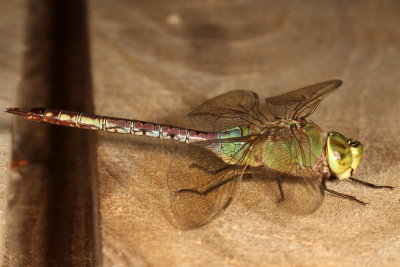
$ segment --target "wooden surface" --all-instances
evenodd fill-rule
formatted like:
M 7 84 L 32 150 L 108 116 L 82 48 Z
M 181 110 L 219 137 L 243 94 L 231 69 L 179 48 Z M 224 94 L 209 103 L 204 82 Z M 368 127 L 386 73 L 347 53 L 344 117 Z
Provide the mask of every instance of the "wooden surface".
M 94 132 L 80 131 L 28 122 L 22 118 L 14 118 L 12 126 L 12 150 L 7 191 L 5 249 L 4 266 L 47 266 L 94 265 L 100 262 L 101 257 L 97 255 L 100 250 L 98 228 L 96 158 L 96 141 Z M 23 7 L 24 15 L 24 41 L 18 45 L 24 47 L 23 52 L 14 58 L 17 62 L 21 61 L 20 80 L 13 92 L 16 96 L 16 100 L 9 103 L 2 108 L 13 106 L 27 107 L 38 106 L 57 107 L 61 109 L 83 110 L 93 113 L 93 105 L 87 35 L 85 2 L 78 0 L 61 1 L 43 0 L 26 1 Z
M 139 119 L 188 127 L 192 126 L 185 115 L 202 102 L 216 95 L 235 89 L 251 89 L 262 97 L 275 95 L 310 84 L 336 78 L 344 79 L 344 85 L 320 105 L 312 117 L 325 131 L 334 130 L 364 142 L 366 154 L 356 177 L 369 182 L 396 186 L 395 190 L 373 190 L 348 182 L 336 182 L 329 185 L 333 189 L 354 195 L 368 203 L 366 207 L 327 194 L 322 206 L 316 213 L 306 216 L 292 216 L 280 212 L 262 193 L 257 184 L 250 181 L 242 184 L 238 197 L 228 210 L 210 224 L 198 229 L 187 231 L 180 231 L 171 212 L 166 177 L 173 154 L 182 145 L 164 141 L 138 137 L 99 133 L 97 155 L 102 252 L 103 266 L 198 266 L 208 264 L 216 266 L 273 265 L 315 266 L 324 264 L 335 266 L 394 265 L 400 263 L 400 232 L 399 149 L 400 64 L 399 1 L 163 1 L 97 0 L 89 1 L 91 54 L 91 61 L 95 109 L 97 114 Z M 3 153 L 1 158 L 6 160 L 10 153 L 7 141 L 9 123 L 1 123 Z M 1 94 L 0 101 L 12 100 L 11 88 L 6 95 Z M 3 70 L 15 73 L 15 66 L 8 66 Z
M 20 78 L 21 65 L 21 60 L 20 56 L 23 49 L 23 32 L 24 26 L 23 22 L 24 16 L 24 6 L 22 1 L 3 1 L 0 5 L 0 15 L 2 19 L 2 23 L 0 23 L 0 74 L 1 85 L 0 90 L 0 110 L 2 111 L 7 107 L 16 101 L 16 88 Z M 6 259 L 5 238 L 6 240 L 6 218 L 5 211 L 7 203 L 8 180 L 9 170 L 11 163 L 10 157 L 11 155 L 11 118 L 5 112 L 0 112 L 0 264 L 3 265 Z
M 398 120 L 400 99 L 399 86 L 399 39 L 398 26 L 400 22 L 398 2 L 332 1 L 323 3 L 319 1 L 234 1 L 188 1 L 149 1 L 144 2 L 112 1 L 91 1 L 92 58 L 96 113 L 167 123 L 189 127 L 190 123 L 185 114 L 207 99 L 230 90 L 241 88 L 253 90 L 264 96 L 271 96 L 303 86 L 333 78 L 344 79 L 343 87 L 325 100 L 312 117 L 327 131 L 334 130 L 359 139 L 365 143 L 365 158 L 356 177 L 372 182 L 399 186 L 399 150 L 392 148 L 400 145 Z M 238 198 L 222 216 L 203 228 L 190 231 L 179 231 L 170 210 L 166 176 L 177 145 L 138 137 L 100 134 L 98 156 L 103 249 L 105 265 L 152 265 L 159 266 L 178 265 L 182 266 L 211 264 L 216 265 L 319 265 L 326 263 L 333 265 L 387 265 L 400 262 L 399 191 L 376 191 L 346 182 L 332 184 L 332 188 L 355 195 L 370 204 L 365 207 L 328 195 L 320 210 L 306 217 L 290 217 L 277 211 L 251 182 L 243 185 Z

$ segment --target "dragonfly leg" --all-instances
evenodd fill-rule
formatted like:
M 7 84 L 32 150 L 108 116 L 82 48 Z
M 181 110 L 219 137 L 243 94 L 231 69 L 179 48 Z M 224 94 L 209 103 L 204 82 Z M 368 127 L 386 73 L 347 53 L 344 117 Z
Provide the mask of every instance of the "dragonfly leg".
M 214 174 L 214 175 L 226 170 L 230 168 L 232 168 L 232 166 L 231 165 L 227 165 L 218 169 L 212 170 L 206 169 L 208 168 L 195 164 L 193 164 L 189 167 L 196 168 L 197 168 L 207 172 L 210 173 Z
M 249 172 L 244 172 L 246 173 L 243 173 L 242 179 L 245 180 L 249 180 L 253 179 L 255 175 Z
M 179 193 L 188 192 L 198 194 L 205 195 L 211 192 L 228 183 L 238 178 L 238 175 L 233 175 L 235 176 L 232 176 L 227 179 L 223 180 L 216 184 L 208 188 L 203 191 L 199 191 L 194 189 L 181 189 L 176 192 Z
M 332 181 L 338 179 L 336 176 L 332 175 L 330 175 L 327 179 L 328 181 Z
M 280 194 L 280 198 L 278 199 L 278 203 L 279 203 L 285 200 L 284 192 L 283 192 L 281 180 L 278 177 L 277 180 L 278 187 Z
M 321 185 L 325 191 L 329 192 L 330 193 L 338 196 L 344 198 L 355 201 L 363 205 L 366 205 L 366 203 L 358 199 L 353 196 L 341 193 L 327 188 L 326 185 L 326 181 L 327 179 L 331 179 L 330 177 L 328 178 L 325 176 L 323 176 L 321 183 Z
M 395 188 L 392 186 L 385 186 L 377 185 L 370 183 L 360 180 L 356 179 L 357 178 L 350 177 L 349 179 L 355 182 L 366 186 L 371 188 L 380 189 L 382 188 L 391 189 L 391 190 Z

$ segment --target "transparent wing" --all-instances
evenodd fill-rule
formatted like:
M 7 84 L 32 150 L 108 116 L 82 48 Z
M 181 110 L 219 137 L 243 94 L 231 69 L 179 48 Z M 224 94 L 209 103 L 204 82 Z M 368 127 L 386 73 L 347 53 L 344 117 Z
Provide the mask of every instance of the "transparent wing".
M 243 172 L 246 167 L 246 155 L 251 148 L 251 143 L 245 138 L 234 138 L 232 139 L 198 142 L 186 145 L 176 153 L 175 157 L 171 164 L 168 176 L 168 184 L 171 194 L 171 203 L 174 214 L 181 227 L 185 229 L 199 227 L 207 223 L 227 208 L 232 201 L 239 182 L 242 178 Z M 215 148 L 230 144 L 230 148 L 236 151 L 228 156 L 219 152 Z M 235 148 L 231 147 L 233 143 Z
M 282 128 L 273 133 L 264 141 L 268 143 L 264 155 L 265 168 L 253 169 L 252 174 L 255 179 L 261 183 L 267 194 L 278 205 L 285 210 L 295 214 L 307 214 L 313 212 L 321 206 L 323 200 L 324 192 L 320 184 L 320 177 L 312 170 L 312 155 L 309 139 L 305 134 L 295 129 L 288 129 Z M 271 142 L 271 140 L 277 140 L 278 136 L 280 141 Z
M 336 89 L 342 84 L 342 80 L 332 80 L 316 84 L 309 86 L 296 90 L 274 97 L 269 97 L 265 99 L 266 104 L 271 114 L 277 119 L 286 119 L 290 120 L 294 119 L 305 118 L 311 115 L 321 101 L 325 97 Z
M 264 176 L 264 188 L 267 194 L 279 207 L 288 212 L 294 214 L 302 215 L 311 213 L 317 210 L 321 205 L 323 201 L 324 192 L 319 183 L 319 177 L 315 175 L 315 174 L 311 167 L 300 167 L 298 164 L 294 164 L 292 170 L 286 173 L 276 173 L 273 178 L 270 176 Z
M 252 125 L 261 127 L 266 120 L 262 113 L 260 113 L 258 109 L 259 105 L 258 95 L 253 92 L 245 90 L 236 90 L 218 96 L 205 102 L 188 114 L 189 117 L 197 129 L 202 131 L 215 132 L 231 129 L 238 126 L 248 126 Z

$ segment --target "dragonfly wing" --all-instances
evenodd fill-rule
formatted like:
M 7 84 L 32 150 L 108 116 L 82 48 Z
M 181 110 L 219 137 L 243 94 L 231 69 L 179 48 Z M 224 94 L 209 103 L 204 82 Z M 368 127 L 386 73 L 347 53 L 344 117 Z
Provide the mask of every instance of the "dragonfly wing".
M 302 215 L 311 213 L 317 210 L 321 205 L 323 201 L 324 191 L 319 183 L 319 178 L 310 167 L 300 167 L 297 163 L 289 173 L 276 173 L 273 177 L 263 177 L 268 179 L 267 180 L 264 188 L 267 194 L 278 206 L 289 213 Z
M 277 96 L 273 97 L 269 97 L 265 99 L 266 104 L 271 114 L 277 119 L 285 119 L 289 120 L 303 118 L 310 116 L 322 100 L 325 97 L 336 89 L 342 84 L 342 80 L 332 80 L 316 84 L 299 89 Z
M 168 185 L 171 192 L 171 204 L 175 216 L 182 228 L 187 229 L 199 227 L 209 222 L 229 206 L 232 201 L 239 182 L 242 178 L 243 172 L 246 167 L 245 162 L 245 157 L 250 144 L 239 138 L 233 140 L 227 139 L 223 140 L 207 141 L 191 143 L 186 145 L 174 155 L 174 159 L 171 164 L 168 176 Z M 233 141 L 237 141 L 238 147 L 238 153 L 242 153 L 241 159 L 230 164 L 229 159 L 226 155 L 219 155 L 215 151 L 215 147 L 225 144 L 224 142 L 231 144 Z
M 199 106 L 190 113 L 188 115 L 192 122 L 198 130 L 212 132 L 216 132 L 234 128 L 238 126 L 248 126 L 252 125 L 261 127 L 265 119 L 262 113 L 259 112 L 259 100 L 257 94 L 251 91 L 245 90 L 236 90 L 218 96 L 205 102 Z
M 262 184 L 268 196 L 272 198 L 278 205 L 290 213 L 299 214 L 307 214 L 312 212 L 319 208 L 323 200 L 324 192 L 320 184 L 320 177 L 316 174 L 312 168 L 313 156 L 311 149 L 309 138 L 302 132 L 296 129 L 288 129 L 283 128 L 266 138 L 265 142 L 269 142 L 264 152 L 264 159 L 265 167 L 253 171 L 253 177 Z M 280 141 L 272 142 L 269 140 L 276 140 L 278 136 Z

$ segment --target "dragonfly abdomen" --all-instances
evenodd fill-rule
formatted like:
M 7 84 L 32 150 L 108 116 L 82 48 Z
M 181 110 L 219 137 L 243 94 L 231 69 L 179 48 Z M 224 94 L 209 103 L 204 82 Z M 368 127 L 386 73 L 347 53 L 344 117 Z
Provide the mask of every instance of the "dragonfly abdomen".
M 198 141 L 211 140 L 218 139 L 219 136 L 218 133 L 212 133 L 204 132 L 172 126 L 159 124 L 148 122 L 136 120 L 131 120 L 109 117 L 104 117 L 103 126 L 102 130 L 110 132 L 129 133 L 135 135 L 152 137 L 156 138 L 174 140 L 187 143 Z
M 178 141 L 187 143 L 199 141 L 222 139 L 242 137 L 251 134 L 250 127 L 236 127 L 232 129 L 220 132 L 204 132 L 172 126 L 152 123 L 143 121 L 122 119 L 109 117 L 104 117 L 103 130 L 110 132 L 129 133 L 136 135 L 141 135 L 165 139 L 172 139 Z
M 79 112 L 56 110 L 41 108 L 35 108 L 28 110 L 17 108 L 9 108 L 6 112 L 24 116 L 29 120 L 40 122 L 44 122 L 71 127 L 93 130 L 103 130 L 108 132 L 146 136 L 163 139 L 170 139 L 187 143 L 199 141 L 222 139 L 241 137 L 251 134 L 250 127 L 236 127 L 232 129 L 220 132 L 204 132 L 172 126 L 153 123 L 143 121 L 112 117 L 86 114 Z
M 29 120 L 40 122 L 44 122 L 71 127 L 93 130 L 103 130 L 108 132 L 146 136 L 164 139 L 170 139 L 187 143 L 198 141 L 220 139 L 222 134 L 225 138 L 229 134 L 228 131 L 220 133 L 212 133 L 204 132 L 172 126 L 165 125 L 148 122 L 143 121 L 112 117 L 86 114 L 85 113 L 69 111 L 47 109 L 45 108 L 35 108 L 28 110 L 17 108 L 9 108 L 6 112 L 24 116 Z

